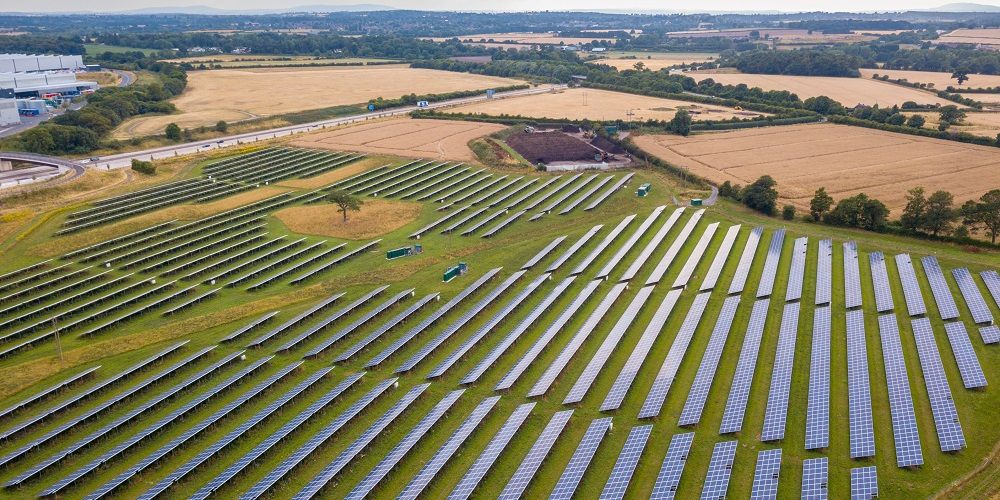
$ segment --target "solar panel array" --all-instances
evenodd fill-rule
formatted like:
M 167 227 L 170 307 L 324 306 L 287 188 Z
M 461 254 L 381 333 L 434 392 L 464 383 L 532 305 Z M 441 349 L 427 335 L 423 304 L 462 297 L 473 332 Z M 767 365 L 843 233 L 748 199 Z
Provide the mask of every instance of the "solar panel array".
M 760 344 L 768 314 L 770 299 L 760 299 L 755 302 L 747 328 L 743 344 L 720 427 L 720 434 L 737 432 L 741 430 L 758 357 Z
M 873 457 L 875 453 L 874 426 L 872 416 L 872 407 L 863 311 L 858 310 L 851 310 L 846 313 L 847 331 L 847 359 L 849 403 L 850 450 L 851 458 Z
M 725 265 L 740 231 L 741 225 L 737 224 L 729 227 L 725 236 L 700 286 L 699 291 L 705 291 L 714 289 Z
M 956 321 L 943 324 L 948 338 L 965 387 L 967 389 L 982 388 L 988 385 L 979 360 L 974 350 L 965 326 L 962 322 Z
M 800 302 L 791 302 L 784 305 L 781 324 L 779 328 L 778 343 L 775 356 L 770 388 L 760 440 L 765 442 L 784 439 L 785 429 L 794 358 L 800 308 Z
M 886 381 L 888 391 L 897 465 L 901 467 L 920 466 L 923 462 L 919 432 L 917 426 L 912 397 L 909 386 L 909 381 L 897 322 L 894 314 L 883 314 L 878 317 L 879 329 L 883 355 Z
M 524 264 L 520 269 L 529 269 L 535 266 L 565 240 L 567 236 L 564 235 L 557 238 L 548 244 Z
M 268 332 L 258 337 L 249 343 L 246 347 L 256 347 L 263 344 L 272 338 L 292 328 L 342 297 L 345 293 L 338 293 L 331 296 L 285 322 Z
M 913 332 L 926 389 L 930 403 L 940 447 L 943 452 L 957 451 L 965 447 L 966 443 L 962 428 L 936 343 L 930 321 L 926 318 L 918 318 L 911 320 Z
M 421 309 L 427 304 L 439 297 L 439 293 L 435 292 L 427 295 L 418 300 L 399 313 L 383 323 L 372 331 L 365 337 L 359 340 L 343 351 L 334 358 L 333 362 L 342 362 L 349 359 L 386 333 L 390 330 L 404 321 Z
M 882 313 L 892 311 L 894 307 L 888 273 L 887 267 L 882 252 L 876 251 L 869 253 L 869 258 L 873 284 L 875 294 L 876 308 L 877 312 Z
M 700 421 L 701 415 L 723 351 L 739 302 L 739 296 L 728 296 L 725 301 L 722 309 L 718 315 L 716 323 L 700 365 L 679 418 L 678 424 L 683 426 L 696 424 Z
M 662 242 L 684 212 L 685 208 L 681 207 L 676 209 L 672 213 L 637 256 L 623 273 L 618 281 L 629 281 L 634 278 L 642 267 Z
M 956 268 L 952 270 L 952 274 L 969 309 L 974 322 L 977 324 L 993 324 L 993 316 L 970 272 L 965 268 Z
M 277 348 L 278 352 L 285 351 L 293 348 L 311 337 L 343 317 L 349 314 L 388 288 L 390 285 L 383 285 L 363 295 L 354 301 L 330 315 L 324 318 Z
M 683 473 L 694 436 L 693 433 L 674 434 L 672 437 L 650 496 L 651 499 L 660 500 L 670 500 L 674 498 Z
M 448 500 L 464 500 L 470 497 L 479 483 L 492 467 L 501 453 L 505 450 L 510 441 L 518 431 L 536 404 L 532 402 L 519 405 L 503 424 L 449 495 Z
M 719 499 L 727 497 L 727 492 L 733 465 L 735 461 L 735 455 L 738 445 L 738 441 L 733 441 L 719 442 L 714 447 L 712 456 L 710 460 L 707 473 L 703 483 L 701 495 L 702 500 Z
M 516 500 L 520 498 L 534 476 L 543 461 L 562 432 L 569 419 L 573 415 L 573 410 L 565 410 L 554 414 L 525 457 L 518 468 L 499 495 L 498 500 Z
M 601 442 L 612 425 L 612 419 L 609 417 L 592 420 L 584 435 L 550 495 L 550 500 L 571 500 Z
M 710 223 L 699 239 L 677 277 L 672 285 L 672 288 L 686 287 L 689 281 L 711 241 L 718 227 L 719 223 Z
M 801 300 L 804 277 L 808 244 L 808 238 L 804 237 L 800 237 L 795 240 L 793 246 L 792 260 L 789 275 L 785 298 L 786 302 Z
M 411 288 L 400 292 L 366 312 L 344 327 L 323 339 L 320 343 L 305 353 L 304 357 L 313 357 L 318 355 L 346 336 L 352 333 L 362 326 L 366 324 L 380 314 L 404 299 L 413 295 L 415 289 Z M 374 291 L 360 298 L 356 302 L 359 306 L 363 298 L 367 300 L 368 295 L 373 295 Z
M 580 274 L 588 270 L 596 259 L 600 257 L 603 253 L 610 245 L 627 227 L 637 216 L 633 214 L 626 217 L 614 228 L 608 233 L 605 237 L 584 259 L 580 261 L 570 274 Z
M 628 183 L 628 182 L 635 174 L 631 172 L 621 178 L 610 187 L 602 193 L 583 209 L 586 211 L 592 210 L 602 203 L 619 189 Z
M 607 277 L 613 270 L 624 258 L 645 234 L 666 208 L 665 206 L 657 206 L 651 213 L 639 226 L 633 234 L 623 243 L 602 268 L 595 277 L 600 278 Z
M 756 294 L 757 299 L 771 296 L 784 243 L 785 229 L 778 229 L 773 233 L 768 249 L 762 273 Z
M 832 297 L 832 257 L 833 247 L 832 240 L 824 239 L 819 241 L 818 247 L 815 301 L 816 305 L 830 304 Z
M 806 459 L 802 461 L 803 469 L 802 473 L 801 500 L 826 500 L 828 496 L 828 458 L 822 457 L 820 458 Z
M 938 308 L 941 319 L 946 320 L 956 319 L 959 315 L 958 309 L 938 262 L 936 256 L 925 256 L 921 260 L 925 275 L 930 285 L 932 293 Z
M 632 428 L 614 465 L 610 475 L 599 497 L 602 500 L 619 500 L 624 498 L 633 475 L 644 450 L 653 426 L 649 425 L 639 425 Z
M 743 292 L 758 245 L 764 229 L 763 227 L 756 227 L 750 233 L 746 242 L 735 274 L 731 282 L 728 292 L 730 295 Z
M 992 270 L 981 271 L 980 275 L 983 281 L 998 307 L 1000 307 L 1000 274 L 999 272 Z
M 926 314 L 926 308 L 914 268 L 908 254 L 897 254 L 895 258 L 897 269 L 903 290 L 908 312 L 910 316 L 918 316 Z
M 814 312 L 810 368 L 807 403 L 805 439 L 805 450 L 827 448 L 829 441 L 830 391 L 830 366 L 831 358 L 830 354 L 831 330 L 831 308 L 828 306 L 816 308 Z
M 567 261 L 594 236 L 603 228 L 602 223 L 593 227 L 573 244 L 550 265 L 544 272 L 553 272 L 557 270 Z
M 844 257 L 844 276 L 845 298 L 845 307 L 850 310 L 861 307 L 862 303 L 862 297 L 860 275 L 860 271 L 857 247 L 855 242 L 851 241 L 843 243 Z
M 782 449 L 771 449 L 758 452 L 757 460 L 750 495 L 751 500 L 761 500 L 768 499 L 772 500 L 777 498 L 782 453 Z
M 695 212 L 678 234 L 671 245 L 661 259 L 656 265 L 645 283 L 646 285 L 655 284 L 661 280 L 671 264 L 684 246 L 700 219 L 704 213 L 704 208 Z
M 868 466 L 870 467 L 853 468 L 850 472 L 850 487 L 852 500 L 868 500 L 878 497 L 878 490 L 876 466 Z

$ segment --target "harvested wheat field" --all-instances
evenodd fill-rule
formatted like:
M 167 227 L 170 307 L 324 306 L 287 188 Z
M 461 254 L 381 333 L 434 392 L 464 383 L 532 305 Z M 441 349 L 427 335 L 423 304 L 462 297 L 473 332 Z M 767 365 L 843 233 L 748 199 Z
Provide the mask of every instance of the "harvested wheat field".
M 747 118 L 762 115 L 756 112 L 738 111 L 732 108 L 618 92 L 593 89 L 574 88 L 555 92 L 487 101 L 450 108 L 447 112 L 498 115 L 505 114 L 527 116 L 535 118 L 610 120 L 671 120 L 678 109 L 685 109 L 692 113 L 694 120 L 722 120 L 736 116 Z M 634 114 L 628 117 L 630 111 Z
M 462 41 L 478 42 L 482 40 L 497 42 L 510 42 L 521 44 L 554 45 L 562 44 L 569 45 L 584 44 L 589 43 L 595 40 L 614 42 L 614 38 L 596 36 L 592 38 L 590 37 L 562 37 L 557 33 L 550 33 L 510 32 L 508 33 L 489 33 L 462 35 L 455 37 Z M 435 41 L 447 41 L 454 37 L 433 37 L 428 39 Z
M 1000 87 L 1000 75 L 969 74 L 969 79 L 960 86 L 955 79 L 951 78 L 951 72 L 910 71 L 906 70 L 860 69 L 861 74 L 863 78 L 871 78 L 873 74 L 886 75 L 891 79 L 904 79 L 913 83 L 919 83 L 932 84 L 934 89 L 943 90 L 950 86 L 957 88 L 971 88 Z
M 861 192 L 882 200 L 897 216 L 904 205 L 906 190 L 921 185 L 929 191 L 943 189 L 953 193 L 958 204 L 981 195 L 990 188 L 1000 185 L 1000 157 L 995 148 L 893 133 L 865 128 L 828 124 L 810 124 L 691 135 L 687 137 L 672 135 L 648 135 L 636 137 L 635 142 L 647 152 L 713 181 L 746 184 L 765 174 L 770 175 L 778 182 L 778 189 L 784 200 L 805 208 L 817 187 L 825 187 L 835 200 Z
M 952 124 L 948 131 L 955 132 L 965 132 L 971 134 L 992 138 L 996 138 L 1000 130 L 1000 112 L 968 112 L 966 118 L 960 123 Z M 922 115 L 926 121 L 924 127 L 929 129 L 936 130 L 938 129 L 940 114 L 933 112 L 920 112 L 915 114 Z
M 518 84 L 516 80 L 454 72 L 412 68 L 406 65 L 383 65 L 360 67 L 282 68 L 229 69 L 188 72 L 188 87 L 179 97 L 171 101 L 177 106 L 179 113 L 170 115 L 140 117 L 126 121 L 115 132 L 117 138 L 161 134 L 168 123 L 176 123 L 183 128 L 214 125 L 219 119 L 232 122 L 264 116 L 344 105 L 364 103 L 375 97 L 395 98 L 412 93 L 422 94 L 481 89 Z
M 505 129 L 502 125 L 461 121 L 441 120 L 415 120 L 407 118 L 381 120 L 304 135 L 290 144 L 295 146 L 336 150 L 345 150 L 403 156 L 415 156 L 463 161 L 471 161 L 476 158 L 467 145 L 472 140 Z
M 801 99 L 823 95 L 828 96 L 846 106 L 852 107 L 858 104 L 872 105 L 877 104 L 884 108 L 902 104 L 907 101 L 913 101 L 919 104 L 955 104 L 928 92 L 865 78 L 820 77 L 710 72 L 690 72 L 688 75 L 698 81 L 710 78 L 719 83 L 731 85 L 745 84 L 751 87 L 759 87 L 765 90 L 786 90 L 796 94 Z
M 985 28 L 975 29 L 961 28 L 942 35 L 936 40 L 931 41 L 934 44 L 976 44 L 1000 46 L 1000 28 Z
M 619 70 L 633 69 L 636 63 L 641 62 L 645 67 L 652 71 L 684 64 L 702 63 L 714 60 L 719 57 L 717 53 L 656 52 L 620 52 L 608 54 L 606 58 L 595 59 L 587 62 L 595 64 L 602 64 L 612 66 Z
M 365 199 L 360 211 L 349 212 L 347 223 L 343 221 L 343 216 L 336 205 L 330 204 L 298 206 L 278 210 L 274 215 L 292 231 L 301 234 L 319 235 L 352 240 L 368 239 L 384 235 L 402 227 L 419 217 L 422 204 L 392 200 L 373 198 Z

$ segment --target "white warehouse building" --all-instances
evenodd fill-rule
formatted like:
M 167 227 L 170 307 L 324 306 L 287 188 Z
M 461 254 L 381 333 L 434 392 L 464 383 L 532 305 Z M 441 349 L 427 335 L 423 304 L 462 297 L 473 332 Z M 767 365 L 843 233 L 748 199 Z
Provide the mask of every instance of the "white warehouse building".
M 91 81 L 78 81 L 75 73 L 67 72 L 41 73 L 0 73 L 0 88 L 6 88 L 13 89 L 14 93 L 19 97 L 39 96 L 45 93 L 73 93 L 88 89 L 98 89 L 98 83 Z
M 0 54 L 0 73 L 23 73 L 64 70 L 62 71 L 73 71 L 85 69 L 81 55 L 38 55 L 16 54 Z

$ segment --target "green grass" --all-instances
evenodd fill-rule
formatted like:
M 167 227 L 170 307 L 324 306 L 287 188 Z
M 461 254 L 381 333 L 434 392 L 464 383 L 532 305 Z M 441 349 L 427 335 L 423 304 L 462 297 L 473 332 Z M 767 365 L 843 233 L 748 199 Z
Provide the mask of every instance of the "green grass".
M 154 49 L 146 49 L 123 46 L 109 45 L 94 43 L 84 44 L 86 54 L 92 56 L 102 54 L 106 52 L 117 53 L 140 51 L 147 55 L 151 55 L 157 53 L 158 51 Z
M 757 450 L 782 447 L 781 497 L 797 497 L 804 458 L 830 457 L 830 489 L 836 499 L 845 495 L 850 467 L 876 464 L 883 498 L 928 497 L 976 467 L 1000 439 L 1000 429 L 993 425 L 1000 395 L 992 386 L 982 391 L 965 391 L 918 262 L 918 270 L 941 354 L 969 446 L 957 454 L 941 454 L 893 261 L 888 263 L 926 465 L 907 471 L 896 467 L 867 252 L 937 254 L 946 270 L 961 265 L 976 271 L 998 265 L 996 253 L 969 253 L 955 246 L 762 217 L 729 202 L 710 208 L 615 350 L 526 492 L 526 499 L 549 494 L 591 420 L 602 416 L 599 406 L 708 222 L 722 224 L 690 282 L 699 285 L 730 223 L 744 224 L 658 418 L 629 490 L 629 497 L 644 498 L 649 495 L 672 434 L 694 430 L 695 439 L 678 495 L 687 498 L 699 493 L 714 442 L 731 439 L 740 441 L 729 491 L 733 498 L 744 497 L 750 489 Z M 64 336 L 63 351 L 75 364 L 20 391 L 20 398 L 83 367 L 101 363 L 104 378 L 182 338 L 191 340 L 179 354 L 52 420 L 60 423 L 188 353 L 207 346 L 266 311 L 280 309 L 280 316 L 240 341 L 218 347 L 208 358 L 216 360 L 331 293 L 346 291 L 346 297 L 315 318 L 322 317 L 378 285 L 393 284 L 362 311 L 404 288 L 415 287 L 417 298 L 438 290 L 446 301 L 487 270 L 502 265 L 502 280 L 556 236 L 570 236 L 558 249 L 415 368 L 400 377 L 400 386 L 377 400 L 270 491 L 269 496 L 283 498 L 293 495 L 407 390 L 422 382 L 432 369 L 590 227 L 601 222 L 606 228 L 431 387 L 322 492 L 325 497 L 342 498 L 461 378 L 552 290 L 622 217 L 635 213 L 639 217 L 591 267 L 598 270 L 655 206 L 667 203 L 678 186 L 663 174 L 641 169 L 631 183 L 596 211 L 547 216 L 536 222 L 518 221 L 492 239 L 431 233 L 420 240 L 424 254 L 386 262 L 383 250 L 414 243 L 405 236 L 443 215 L 428 203 L 418 219 L 385 237 L 378 251 L 358 257 L 297 288 L 282 284 L 251 294 L 234 289 L 167 320 L 152 314 L 86 341 Z M 852 239 L 859 244 L 865 307 L 869 368 L 878 454 L 872 460 L 852 461 L 849 457 L 844 309 L 841 242 Z M 821 453 L 803 451 L 817 240 L 834 237 L 833 324 L 831 351 L 831 447 Z M 537 402 L 533 412 L 476 492 L 485 497 L 499 492 L 552 414 L 565 408 L 561 402 L 664 251 L 693 212 L 689 209 L 548 390 Z M 379 497 L 395 496 L 475 407 L 552 321 L 590 280 L 591 270 L 580 277 L 459 401 L 398 465 L 374 493 Z M 778 445 L 758 442 L 768 394 L 793 240 L 801 235 L 810 237 L 785 440 Z M 779 226 L 788 230 L 754 376 L 742 433 L 733 437 L 717 435 L 771 234 Z M 440 498 L 448 494 L 515 407 L 528 401 L 524 396 L 615 282 L 604 283 L 552 341 L 426 489 L 425 498 Z M 750 229 L 757 224 L 766 227 L 700 423 L 691 430 L 675 426 L 707 344 Z M 434 302 L 381 338 L 175 485 L 166 497 L 186 497 L 320 396 L 444 302 Z M 613 423 L 578 491 L 588 498 L 601 489 L 632 426 L 642 424 L 635 417 L 698 290 L 694 285 L 683 292 L 642 367 Z M 117 490 L 114 497 L 133 498 L 317 369 L 330 365 L 336 354 L 372 330 L 370 324 L 341 341 Z M 216 498 L 233 498 L 253 485 L 285 457 L 418 350 L 458 314 L 452 313 L 416 338 L 219 491 Z M 359 315 L 355 312 L 290 352 L 280 353 L 261 370 L 87 477 L 65 491 L 68 498 L 84 495 L 236 397 Z M 141 418 L 137 424 L 70 457 L 24 489 L 4 490 L 0 498 L 16 498 L 31 495 L 181 404 L 237 370 L 233 365 Z M 82 437 L 211 361 L 206 360 L 85 424 L 5 469 L 2 480 Z M 34 261 L 30 249 L 47 241 L 62 219 L 60 214 L 6 252 L 0 272 Z M 59 361 L 54 344 L 48 343 L 0 362 L 1 374 Z M 997 380 L 1000 351 L 983 345 L 970 321 L 965 322 L 988 380 Z M 648 242 L 670 212 L 669 208 L 611 274 L 615 280 Z M 441 271 L 460 260 L 471 264 L 469 275 L 441 284 Z M 251 360 L 264 356 L 300 330 L 294 330 L 247 354 Z M 38 437 L 55 424 L 46 422 L 12 441 L 13 446 Z M 75 355 L 100 341 L 115 355 L 92 353 L 90 358 L 77 359 Z M 651 196 L 637 199 L 633 188 L 646 181 L 655 184 Z M 408 298 L 372 322 L 377 325 L 414 301 Z M 271 217 L 267 226 L 271 235 L 289 234 L 287 228 Z M 467 301 L 472 304 L 500 281 L 495 279 Z M 985 482 L 978 493 L 994 491 L 996 482 Z M 959 298 L 964 319 L 970 316 Z

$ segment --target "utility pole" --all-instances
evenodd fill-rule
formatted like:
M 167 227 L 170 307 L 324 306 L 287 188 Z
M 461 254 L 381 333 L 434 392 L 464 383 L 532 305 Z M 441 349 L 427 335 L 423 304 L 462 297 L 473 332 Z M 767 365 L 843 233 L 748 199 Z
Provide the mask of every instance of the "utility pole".
M 60 364 L 64 362 L 63 352 L 61 344 L 60 330 L 58 326 L 57 319 L 53 318 L 52 322 L 57 348 L 59 354 Z

